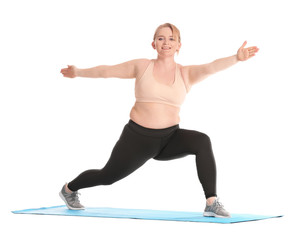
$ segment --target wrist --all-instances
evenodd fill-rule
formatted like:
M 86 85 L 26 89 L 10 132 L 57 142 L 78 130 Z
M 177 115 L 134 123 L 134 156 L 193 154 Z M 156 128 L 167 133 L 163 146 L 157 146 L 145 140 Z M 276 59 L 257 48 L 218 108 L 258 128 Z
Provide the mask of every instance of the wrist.
M 236 63 L 237 62 L 241 61 L 238 56 L 238 54 L 234 55 L 235 59 Z
M 78 77 L 82 77 L 82 69 L 76 68 L 75 71 L 75 76 Z

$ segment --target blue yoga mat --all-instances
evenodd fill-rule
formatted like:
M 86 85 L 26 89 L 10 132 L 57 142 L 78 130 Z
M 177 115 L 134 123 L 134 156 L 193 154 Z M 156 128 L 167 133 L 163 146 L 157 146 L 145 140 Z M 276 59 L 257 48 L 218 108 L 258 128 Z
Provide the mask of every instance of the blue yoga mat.
M 47 207 L 34 209 L 29 209 L 14 211 L 11 213 L 20 214 L 27 214 L 50 215 L 74 216 L 91 217 L 114 218 L 156 220 L 180 221 L 191 222 L 199 222 L 222 223 L 234 223 L 267 219 L 269 218 L 282 217 L 282 215 L 270 216 L 257 215 L 249 214 L 232 214 L 232 218 L 225 218 L 203 217 L 202 212 L 194 212 L 172 211 L 153 210 L 137 209 L 108 208 L 104 207 L 96 208 L 87 208 L 84 210 L 70 210 L 65 206 L 55 206 L 51 207 Z

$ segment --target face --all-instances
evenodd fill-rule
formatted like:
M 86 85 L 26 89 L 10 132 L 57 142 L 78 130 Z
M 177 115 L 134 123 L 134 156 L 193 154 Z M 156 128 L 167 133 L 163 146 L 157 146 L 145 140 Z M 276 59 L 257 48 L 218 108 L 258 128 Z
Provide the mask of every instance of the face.
M 155 40 L 152 44 L 153 48 L 156 49 L 159 55 L 168 56 L 174 55 L 177 50 L 178 52 L 181 46 L 181 43 L 178 42 L 178 36 L 174 35 L 173 34 L 171 29 L 167 27 L 160 29 Z

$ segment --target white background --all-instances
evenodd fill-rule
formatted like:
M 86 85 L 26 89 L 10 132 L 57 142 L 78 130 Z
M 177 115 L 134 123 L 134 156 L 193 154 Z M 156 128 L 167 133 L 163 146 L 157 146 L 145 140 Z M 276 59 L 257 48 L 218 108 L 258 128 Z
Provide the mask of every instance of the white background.
M 62 239 L 66 238 L 81 239 L 105 238 L 114 239 L 172 239 L 193 237 L 193 239 L 232 237 L 238 239 L 263 239 L 295 236 L 301 240 L 306 233 L 302 227 L 306 212 L 306 150 L 307 130 L 306 126 L 307 76 L 304 69 L 306 64 L 306 19 L 304 1 L 195 1 L 138 1 L 134 0 L 92 1 L 2 1 L 0 7 L 1 36 L 0 107 L 1 209 L 0 213 L 2 234 L 8 239 Z M 216 59 L 233 55 L 246 39 L 249 46 L 258 46 L 260 50 L 256 57 L 210 77 L 192 88 L 181 110 L 181 127 L 206 132 L 211 138 L 218 169 L 218 193 L 227 210 L 233 213 L 269 214 L 285 214 L 283 218 L 229 225 L 112 219 L 14 215 L 9 211 L 29 208 L 62 205 L 58 192 L 64 183 L 71 180 L 84 170 L 103 167 L 124 126 L 128 122 L 130 110 L 134 103 L 134 79 L 111 79 L 63 78 L 59 71 L 69 64 L 84 68 L 100 65 L 111 65 L 138 58 L 156 58 L 156 52 L 151 48 L 152 37 L 157 26 L 170 21 L 181 30 L 182 47 L 176 61 L 183 65 L 207 63 Z M 158 209 L 185 211 L 204 211 L 205 201 L 197 176 L 194 157 L 190 156 L 182 159 L 168 162 L 150 161 L 129 177 L 111 186 L 104 186 L 81 190 L 81 202 L 87 206 Z

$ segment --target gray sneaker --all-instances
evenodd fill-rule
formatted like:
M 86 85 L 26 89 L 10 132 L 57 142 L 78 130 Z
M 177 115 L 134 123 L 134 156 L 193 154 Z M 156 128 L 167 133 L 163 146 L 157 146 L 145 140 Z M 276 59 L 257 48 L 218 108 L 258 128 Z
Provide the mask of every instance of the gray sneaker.
M 80 204 L 79 197 L 78 198 L 79 193 L 77 191 L 70 194 L 66 193 L 65 188 L 65 184 L 59 194 L 62 199 L 65 203 L 68 208 L 72 210 L 84 210 L 85 208 L 84 206 Z
M 214 217 L 225 218 L 229 218 L 231 217 L 230 213 L 225 210 L 223 205 L 219 202 L 219 198 L 217 198 L 212 205 L 208 206 L 206 206 L 203 216 L 208 217 Z

